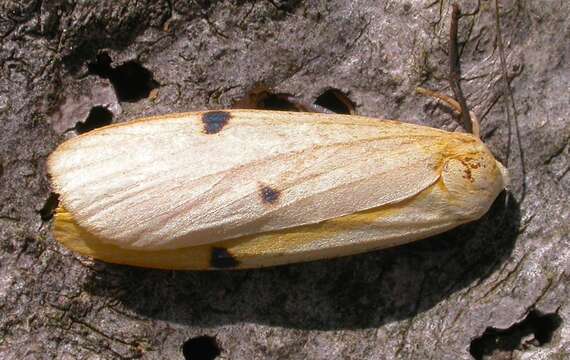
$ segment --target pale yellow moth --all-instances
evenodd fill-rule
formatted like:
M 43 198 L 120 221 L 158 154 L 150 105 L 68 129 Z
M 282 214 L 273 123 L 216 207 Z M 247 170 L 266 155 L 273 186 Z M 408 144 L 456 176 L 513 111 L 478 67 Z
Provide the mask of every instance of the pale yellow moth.
M 508 173 L 476 135 L 451 132 L 393 121 L 356 116 L 250 110 L 196 112 L 153 117 L 104 127 L 69 140 L 58 147 L 48 160 L 48 168 L 55 191 L 60 194 L 61 203 L 55 217 L 54 234 L 58 241 L 75 252 L 108 262 L 163 269 L 229 269 L 261 267 L 348 255 L 398 245 L 434 235 L 479 218 L 485 213 L 508 182 Z

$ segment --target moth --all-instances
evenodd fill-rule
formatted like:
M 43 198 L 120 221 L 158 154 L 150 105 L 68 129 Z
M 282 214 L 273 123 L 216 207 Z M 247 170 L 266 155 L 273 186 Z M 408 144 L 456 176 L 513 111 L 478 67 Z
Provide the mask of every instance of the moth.
M 508 183 L 508 173 L 479 138 L 472 134 L 452 132 L 394 121 L 344 115 L 254 110 L 223 110 L 198 112 L 152 117 L 104 127 L 65 141 L 48 158 L 48 170 L 54 189 L 62 199 L 55 215 L 54 236 L 61 244 L 77 253 L 108 262 L 153 268 L 198 270 L 253 268 L 342 256 L 389 247 L 432 236 L 481 217 Z

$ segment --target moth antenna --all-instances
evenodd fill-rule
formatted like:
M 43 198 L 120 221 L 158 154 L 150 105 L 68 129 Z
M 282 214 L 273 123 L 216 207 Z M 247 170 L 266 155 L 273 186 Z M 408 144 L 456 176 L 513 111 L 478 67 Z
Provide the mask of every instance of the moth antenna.
M 514 123 L 515 135 L 519 153 L 522 177 L 521 202 L 526 198 L 526 177 L 525 156 L 520 135 L 520 132 L 518 120 L 518 114 L 512 90 L 510 84 L 506 67 L 506 61 L 500 22 L 500 10 L 498 0 L 495 0 L 495 26 L 497 34 L 497 44 L 504 87 L 504 94 L 503 98 L 504 106 L 504 111 L 507 118 L 508 126 L 508 135 L 506 157 L 505 162 L 505 166 L 509 166 L 509 160 L 512 138 L 511 129 L 512 123 Z M 512 110 L 512 122 L 511 119 L 511 108 Z

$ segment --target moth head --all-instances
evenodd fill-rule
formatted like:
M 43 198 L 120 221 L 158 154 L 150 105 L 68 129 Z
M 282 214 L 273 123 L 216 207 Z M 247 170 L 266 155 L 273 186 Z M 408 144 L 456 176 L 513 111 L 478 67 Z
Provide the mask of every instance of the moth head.
M 464 217 L 468 220 L 476 220 L 486 213 L 496 198 L 509 184 L 509 177 L 508 170 L 496 159 L 484 144 L 481 142 L 472 144 L 468 147 L 463 147 L 454 151 L 453 155 L 447 158 L 442 170 L 442 177 L 443 183 L 450 196 L 451 201 L 456 205 L 455 209 L 460 217 Z

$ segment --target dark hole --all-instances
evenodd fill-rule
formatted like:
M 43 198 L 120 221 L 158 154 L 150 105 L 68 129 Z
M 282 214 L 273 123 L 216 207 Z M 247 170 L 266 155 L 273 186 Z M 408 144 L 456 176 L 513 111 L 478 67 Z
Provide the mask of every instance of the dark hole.
M 156 88 L 160 85 L 153 78 L 152 73 L 141 65 L 134 61 L 130 61 L 115 68 L 111 66 L 112 60 L 108 54 L 102 53 L 97 56 L 96 62 L 88 64 L 88 69 L 90 73 L 110 80 L 117 94 L 119 101 L 134 102 L 144 98 L 148 97 L 152 89 Z
M 194 338 L 188 339 L 182 346 L 182 352 L 185 360 L 212 360 L 220 355 L 221 351 L 216 341 L 215 337 L 205 336 L 200 336 Z
M 109 78 L 113 70 L 111 66 L 112 60 L 107 53 L 102 53 L 97 55 L 95 63 L 89 63 L 88 66 L 89 73 L 105 78 Z
M 548 314 L 542 315 L 537 311 L 531 311 L 527 317 L 521 322 L 505 330 L 490 328 L 487 329 L 482 336 L 472 341 L 470 348 L 471 355 L 477 360 L 481 360 L 494 353 L 511 353 L 516 349 L 523 350 L 530 345 L 537 346 L 541 346 L 551 341 L 554 332 L 560 327 L 562 320 L 558 314 Z M 533 338 L 528 340 L 529 334 Z
M 319 96 L 314 103 L 320 106 L 339 114 L 354 114 L 354 103 L 343 93 L 339 90 L 335 89 L 329 89 Z
M 559 328 L 562 323 L 561 317 L 557 314 L 547 314 L 542 316 L 538 315 L 535 315 L 535 319 L 531 320 L 534 326 L 535 331 L 534 332 L 536 338 L 539 342 L 541 346 L 542 345 L 549 343 L 552 339 L 554 332 Z
M 91 109 L 87 118 L 84 122 L 78 122 L 75 128 L 78 133 L 81 134 L 112 123 L 113 114 L 106 108 L 101 106 L 96 106 Z
M 133 102 L 149 96 L 151 90 L 158 87 L 158 83 L 153 80 L 151 72 L 135 62 L 128 62 L 115 68 L 110 78 L 111 81 L 117 92 L 118 99 L 121 101 L 129 101 Z
M 256 107 L 260 109 L 270 110 L 289 111 L 299 111 L 299 108 L 294 104 L 291 101 L 287 100 L 288 96 L 287 94 L 276 94 L 266 93 L 261 96 L 257 102 Z
M 59 203 L 59 195 L 56 193 L 51 192 L 47 199 L 42 207 L 39 212 L 40 216 L 43 221 L 48 221 L 53 217 L 55 210 L 57 207 Z

